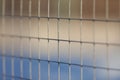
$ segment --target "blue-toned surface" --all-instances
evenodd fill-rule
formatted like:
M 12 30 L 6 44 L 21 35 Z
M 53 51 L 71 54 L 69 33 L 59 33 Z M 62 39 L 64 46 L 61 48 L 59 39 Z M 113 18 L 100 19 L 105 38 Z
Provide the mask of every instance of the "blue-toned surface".
M 68 78 L 69 74 L 69 65 L 67 64 L 60 64 L 60 76 L 61 78 L 59 79 L 64 80 L 68 80 L 69 76 Z
M 48 80 L 48 62 L 44 61 L 41 61 L 40 64 L 40 71 L 41 73 L 40 74 L 41 80 Z
M 93 76 L 94 78 L 93 72 L 93 68 L 83 67 L 83 80 L 94 80 L 94 79 Z
M 5 57 L 6 62 L 5 65 L 6 71 L 6 75 L 11 76 L 12 76 L 12 66 L 11 62 L 12 58 L 10 57 Z M 6 79 L 7 80 L 11 80 L 8 76 Z
M 94 54 L 93 49 L 93 45 L 91 44 L 82 44 L 82 51 L 81 52 L 83 60 L 83 64 L 85 65 L 89 65 L 93 66 L 93 61 L 94 63 L 93 58 L 94 55 L 93 52 Z
M 50 57 L 50 60 L 53 61 L 58 61 L 58 43 L 59 42 L 50 40 L 49 43 L 49 51 L 50 55 L 49 53 Z
M 50 66 L 50 80 L 58 80 L 58 63 L 52 63 L 51 61 Z
M 14 58 L 14 75 L 18 77 L 20 77 L 20 58 Z M 17 80 L 16 78 L 15 80 Z
M 81 71 L 80 66 L 71 65 L 71 80 L 80 80 L 81 75 Z
M 96 69 L 96 80 L 107 80 L 108 76 L 108 72 L 107 74 L 108 71 L 104 69 Z
M 69 76 L 69 65 L 71 68 L 71 80 L 80 80 L 81 76 L 81 67 L 76 65 L 72 65 L 64 64 L 60 63 L 60 80 L 68 80 Z M 37 60 L 31 60 L 32 64 L 32 80 L 38 80 L 38 76 L 39 78 L 40 76 L 41 80 L 48 80 L 48 62 L 46 61 L 40 61 L 40 75 L 38 75 L 39 69 L 39 61 Z M 6 80 L 10 80 L 12 79 L 11 75 L 12 77 L 12 57 L 5 57 L 6 74 L 7 76 L 6 75 Z M 58 80 L 58 63 L 54 62 L 50 62 L 49 65 L 50 63 L 50 80 Z M 93 80 L 94 78 L 94 74 L 93 76 L 94 70 L 95 69 L 88 67 L 84 67 L 82 68 L 83 70 L 83 80 Z M 28 79 L 30 79 L 30 69 L 29 65 L 30 61 L 29 59 L 22 59 L 23 63 L 23 78 Z M 96 80 L 107 80 L 108 76 L 108 71 L 105 69 L 100 69 L 96 68 L 95 71 L 96 71 L 95 78 L 96 76 Z M 14 80 L 21 80 L 19 79 L 20 75 L 20 58 L 13 58 L 14 60 L 14 76 L 15 76 Z M 120 71 L 110 70 L 109 72 L 110 80 L 120 80 Z M 3 57 L 0 56 L 0 74 L 2 74 L 3 70 L 2 65 L 2 61 Z M 0 76 L 0 80 L 3 80 L 1 75 Z M 16 78 L 17 77 L 19 78 Z
M 71 42 L 70 45 L 70 53 L 69 54 L 71 55 L 70 60 L 71 58 L 71 63 L 76 64 L 80 64 L 81 62 L 80 63 L 81 59 L 81 55 L 80 48 L 80 44 L 78 43 Z
M 2 57 L 0 55 L 0 80 L 2 80 Z
M 38 80 L 38 76 L 41 76 L 39 75 L 38 74 L 38 61 L 36 60 L 32 60 L 32 80 Z
M 63 62 L 69 62 L 69 43 L 67 42 L 61 42 L 63 41 L 59 42 L 59 53 L 60 61 Z
M 117 71 L 112 70 L 108 71 L 110 72 L 110 80 L 120 80 L 120 71 Z
M 23 77 L 29 79 L 29 72 L 30 74 L 29 70 L 30 72 L 29 67 L 29 61 L 30 63 L 29 59 L 23 59 Z

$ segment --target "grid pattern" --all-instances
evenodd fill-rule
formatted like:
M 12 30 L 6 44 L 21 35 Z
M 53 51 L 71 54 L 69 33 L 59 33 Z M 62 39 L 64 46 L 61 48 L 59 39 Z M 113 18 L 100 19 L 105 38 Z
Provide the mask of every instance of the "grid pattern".
M 119 37 L 120 31 L 120 0 L 0 0 L 0 58 L 0 79 L 3 80 L 61 80 L 120 80 L 120 66 L 119 62 L 120 58 L 120 35 Z

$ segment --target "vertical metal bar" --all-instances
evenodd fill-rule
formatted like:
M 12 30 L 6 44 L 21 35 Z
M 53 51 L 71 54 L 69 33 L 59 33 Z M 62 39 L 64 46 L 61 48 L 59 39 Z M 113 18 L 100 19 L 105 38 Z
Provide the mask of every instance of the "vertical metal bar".
M 24 59 L 20 58 L 20 75 L 21 79 L 23 76 L 23 60 Z M 23 47 L 22 38 L 19 39 L 21 39 L 20 52 L 20 56 L 23 57 Z M 24 19 L 20 18 L 20 28 L 21 32 L 20 30 L 20 35 L 22 35 L 22 32 L 23 28 L 22 30 L 23 22 L 22 20 Z M 21 1 L 20 9 L 21 7 L 20 12 L 20 16 L 22 16 L 22 0 Z
M 96 64 L 95 59 L 96 61 L 95 54 L 95 44 L 93 44 L 93 57 L 94 63 L 93 63 L 95 68 L 94 69 L 94 78 L 93 76 L 94 80 L 96 80 L 96 66 L 95 62 Z
M 71 62 L 71 54 L 70 50 L 71 50 L 70 46 L 70 42 L 69 41 L 69 46 L 68 50 L 69 56 L 69 76 L 68 74 L 69 78 L 67 79 L 71 80 L 71 64 L 70 66 Z M 68 24 L 70 25 L 70 23 Z M 70 27 L 71 26 L 69 26 L 69 27 Z M 70 32 L 70 29 L 69 30 Z M 69 39 L 70 41 L 70 38 Z
M 11 10 L 12 18 L 11 16 L 12 20 L 12 34 L 14 34 L 14 17 L 13 19 L 14 13 L 14 0 L 12 0 L 11 4 L 12 2 L 12 10 L 11 8 L 12 12 Z M 12 57 L 12 63 L 11 61 L 12 67 L 12 76 L 14 76 L 14 58 Z M 15 56 L 14 55 L 14 37 L 12 40 L 12 56 Z M 14 80 L 14 78 L 11 79 Z
M 81 76 L 81 80 L 83 80 L 83 57 L 82 57 L 82 43 L 80 43 L 80 63 L 81 63 L 81 66 L 80 66 L 81 67 L 80 70 L 81 72 L 80 73 L 82 74 L 80 75 Z M 82 22 L 81 22 L 81 26 L 82 26 Z M 80 33 L 81 33 L 81 30 L 80 30 Z M 80 38 L 80 40 L 82 39 Z M 81 27 L 80 28 L 81 29 Z M 81 34 L 80 35 L 81 35 Z
M 14 59 L 15 58 L 11 57 L 12 59 L 12 63 L 11 61 L 12 67 L 12 76 L 14 76 Z M 14 56 L 14 39 L 12 39 L 12 56 Z M 11 79 L 14 80 L 14 78 Z
M 2 63 L 3 67 L 3 80 L 6 80 L 5 73 L 6 75 L 6 68 L 5 61 L 6 63 L 5 56 L 5 41 L 3 37 L 2 39 L 2 43 L 3 41 L 2 45 L 3 49 L 2 47 L 3 58 L 2 56 L 2 61 L 3 65 Z
M 109 0 L 106 0 L 106 18 L 108 21 L 109 17 Z
M 40 60 L 39 60 L 38 67 L 38 80 L 40 80 L 40 75 L 41 77 L 40 70 Z M 40 59 L 40 39 L 38 40 L 39 42 L 39 46 L 38 44 L 39 48 L 39 59 Z
M 23 0 L 20 0 L 20 15 L 22 18 L 23 12 Z
M 69 42 L 69 47 L 68 51 L 69 55 L 69 80 L 71 80 L 71 64 L 70 66 L 71 62 L 71 54 L 70 49 L 71 51 L 70 46 L 70 21 L 69 19 L 68 26 L 69 24 L 68 29 L 68 36 L 69 40 L 68 38 Z
M 107 51 L 106 49 L 107 53 L 106 51 L 107 57 L 106 56 L 107 60 L 107 69 L 108 67 L 107 72 L 107 80 L 110 80 L 109 75 L 109 60 L 108 55 L 109 57 L 108 53 L 110 53 L 108 51 L 109 45 L 107 45 Z M 109 0 L 106 0 L 106 18 L 108 21 L 109 17 Z M 106 31 L 106 43 L 108 43 L 108 22 L 105 23 L 107 24 Z
M 48 41 L 48 49 L 47 47 L 48 51 L 47 50 L 48 54 L 48 80 L 50 80 L 50 58 L 49 47 L 50 47 L 49 44 L 49 38 Z
M 95 21 L 93 21 L 93 43 L 94 41 L 93 46 L 93 59 L 94 71 L 94 76 L 93 74 L 94 78 L 93 76 L 94 80 L 96 80 L 96 62 L 95 49 Z
M 59 46 L 59 23 L 60 19 L 59 21 L 60 13 L 60 0 L 58 0 L 58 15 L 57 28 L 58 40 L 58 80 L 60 80 L 60 59 Z
M 40 74 L 41 76 L 40 71 L 40 60 L 39 60 L 38 67 L 38 80 L 40 80 Z M 40 36 L 39 32 L 40 34 L 40 29 L 39 31 L 40 27 L 40 18 L 38 18 L 38 38 L 40 37 L 39 34 Z M 38 17 L 40 17 L 40 0 L 38 0 Z M 40 59 L 40 39 L 38 39 L 38 42 L 39 42 L 38 45 L 39 55 L 39 59 Z
M 81 3 L 80 6 L 80 17 L 82 20 L 82 14 L 83 4 L 83 0 L 81 0 L 80 3 Z
M 81 65 L 83 65 L 82 56 L 82 43 L 80 43 L 80 61 Z M 81 7 L 80 10 L 80 17 L 82 20 L 82 14 L 83 4 L 83 0 L 79 1 L 81 2 L 80 7 Z M 82 21 L 81 19 L 80 26 L 80 41 L 82 41 L 82 36 L 81 38 L 82 34 Z M 81 80 L 83 80 L 83 66 L 80 66 L 80 69 L 81 73 L 80 71 L 81 75 L 80 73 Z
M 107 72 L 108 73 L 107 76 L 108 77 L 107 80 L 110 80 L 110 76 L 109 69 L 109 45 L 107 45 L 107 51 L 106 49 L 107 59 L 107 69 L 108 67 Z
M 59 51 L 59 47 L 61 47 L 59 46 L 60 45 L 59 40 L 58 40 L 58 80 L 60 80 L 60 51 Z M 59 20 L 58 20 L 58 27 L 59 27 Z M 59 34 L 59 31 L 58 31 L 58 34 Z M 59 30 L 59 28 L 58 29 Z M 58 39 L 59 39 L 59 38 Z
M 71 0 L 69 0 L 69 19 L 71 16 Z
M 30 70 L 29 68 L 30 73 L 29 74 L 31 80 L 32 78 L 32 61 L 31 57 L 32 59 L 31 54 L 31 39 L 29 39 L 30 45 L 30 57 L 29 55 L 30 60 L 29 64 Z
M 69 50 L 68 48 L 69 52 L 69 78 L 67 79 L 71 80 L 71 64 L 70 66 L 71 62 L 71 54 L 70 49 L 71 51 L 70 45 L 70 41 L 69 44 Z
M 107 70 L 108 74 L 107 78 L 108 76 L 107 80 L 110 80 L 110 76 L 109 69 L 109 45 L 106 45 L 107 49 L 106 51 L 107 57 L 106 56 L 107 60 L 107 67 L 108 69 Z M 106 29 L 108 27 L 107 25 Z M 108 31 L 107 32 L 108 34 Z M 107 38 L 107 40 L 108 40 L 108 39 Z M 108 44 L 108 41 L 107 42 Z
M 96 0 L 93 0 L 93 19 L 95 19 L 96 18 L 95 13 L 95 6 Z
M 6 80 L 6 77 L 4 76 L 6 73 L 6 68 L 5 61 L 6 63 L 5 56 L 5 40 L 3 36 L 2 41 L 2 55 L 3 55 L 2 59 L 3 71 L 3 80 Z
M 58 41 L 58 80 L 60 80 L 60 59 L 59 46 L 59 40 Z M 59 26 L 59 19 L 58 21 L 58 28 Z M 59 37 L 57 38 L 59 39 Z M 58 29 L 59 31 L 59 28 Z M 59 32 L 58 33 L 59 35 Z
M 109 45 L 107 45 L 107 63 L 108 71 L 107 69 L 108 75 L 108 76 L 107 80 L 110 80 L 110 76 L 109 69 L 109 56 L 108 58 L 109 54 Z
M 3 70 L 2 74 L 3 72 L 3 80 L 6 80 L 6 77 L 4 76 L 6 73 L 6 68 L 5 70 L 6 66 L 5 63 L 6 59 L 5 61 L 5 55 L 4 57 L 5 53 L 5 41 L 3 36 L 2 41 L 2 56 L 3 54 L 2 60 Z M 2 32 L 5 33 L 4 29 L 5 30 L 4 28 L 6 27 L 4 27 L 5 23 L 4 17 L 5 13 L 5 1 L 7 0 L 2 0 Z
M 40 0 L 38 0 L 38 17 L 40 17 Z
M 60 16 L 60 0 L 58 0 L 58 19 Z
M 29 72 L 30 70 L 29 75 L 30 79 L 32 79 L 32 60 L 31 47 L 31 38 L 29 38 L 30 48 L 30 52 L 29 59 L 30 57 L 29 68 L 30 66 Z M 31 36 L 31 31 L 30 33 L 31 29 L 31 0 L 29 0 L 29 36 Z
M 83 65 L 82 64 L 82 44 L 80 42 L 80 65 Z M 82 69 L 83 70 L 82 67 L 83 66 L 80 66 L 80 80 L 84 80 L 83 79 L 82 71 L 83 73 Z M 79 28 L 81 29 L 81 27 Z M 81 30 L 79 31 L 81 32 Z M 81 41 L 81 38 L 80 39 Z
M 22 79 L 23 75 L 23 60 L 24 59 L 20 58 L 20 76 Z M 22 38 L 21 40 L 21 50 L 20 54 L 21 52 L 21 57 L 23 57 L 23 49 Z
M 6 15 L 5 14 L 5 4 L 6 0 L 2 0 L 2 16 Z
M 38 80 L 40 80 L 40 74 L 41 76 L 40 71 L 40 60 L 39 60 L 38 67 Z M 39 42 L 39 59 L 40 59 L 40 39 L 38 40 Z
M 29 0 L 29 17 L 31 17 L 31 2 L 32 4 L 31 0 Z
M 30 48 L 30 53 L 29 57 L 30 59 L 29 65 L 30 69 L 29 68 L 30 74 L 29 72 L 30 78 L 31 80 L 32 78 L 32 59 L 30 58 L 32 58 L 31 54 L 32 56 L 31 51 L 31 38 L 29 38 Z M 29 27 L 31 27 L 31 19 L 29 17 Z
M 107 69 L 108 67 L 107 72 L 107 80 L 110 80 L 109 75 L 109 45 L 106 45 L 107 48 L 105 49 L 107 49 L 106 52 L 107 65 Z M 106 43 L 108 43 L 108 22 L 106 22 Z
M 31 54 L 31 38 L 29 38 L 29 45 L 30 43 L 29 47 L 30 45 L 29 52 L 29 62 L 30 60 L 29 65 L 29 76 L 31 80 L 32 78 L 32 74 L 31 76 L 32 72 L 31 70 L 32 68 L 32 62 L 31 57 L 32 59 Z M 31 19 L 29 17 L 29 37 L 30 35 L 30 29 L 31 23 Z
M 70 41 L 70 22 L 71 12 L 71 0 L 69 0 L 69 14 L 68 27 L 68 40 Z M 69 56 L 69 64 L 71 63 L 71 59 L 70 46 L 70 42 L 69 43 L 69 50 L 68 48 Z M 68 76 L 70 77 L 67 79 L 71 80 L 71 65 L 69 65 L 69 74 Z
M 40 0 L 38 0 L 38 9 L 37 7 L 38 11 L 38 15 L 37 13 L 38 19 L 37 18 L 38 22 L 38 26 L 37 24 L 38 28 L 38 33 L 37 37 L 39 38 L 39 23 L 40 11 Z M 38 60 L 38 80 L 40 80 L 40 60 Z M 38 59 L 40 59 L 40 51 L 39 44 L 40 40 L 38 38 Z
M 22 79 L 23 75 L 23 60 L 24 59 L 20 58 L 20 76 Z M 23 8 L 23 0 L 20 0 L 20 15 L 22 18 Z M 20 44 L 21 48 L 20 52 L 21 50 L 20 55 L 22 58 L 23 56 L 23 47 L 22 38 L 21 40 L 21 46 Z M 23 24 L 22 26 L 23 22 L 21 17 L 20 19 L 20 26 L 21 32 L 20 33 L 22 36 L 22 31 L 23 29 L 22 28 Z
M 2 74 L 3 74 L 3 80 L 6 80 L 5 74 L 6 74 L 6 64 L 5 63 L 6 63 L 6 56 L 5 56 L 6 54 L 5 54 L 6 53 L 6 50 L 5 49 L 6 40 L 5 37 L 2 38 L 2 67 L 3 67 Z M 4 19 L 3 19 L 2 23 L 4 23 L 5 24 L 5 22 Z M 4 29 L 3 29 L 3 32 L 4 32 Z M 3 27 L 4 28 L 4 27 Z
M 15 51 L 14 47 L 15 49 L 14 44 L 14 38 L 12 38 L 12 54 L 10 55 L 14 56 L 14 49 Z M 11 62 L 12 66 L 12 76 L 14 76 L 14 58 L 12 56 L 12 64 Z M 15 18 L 11 17 L 12 19 L 12 34 L 14 34 L 14 19 Z M 14 13 L 12 13 L 12 17 L 14 15 Z M 14 12 L 14 10 L 11 11 Z M 14 80 L 14 78 L 11 79 Z M 12 5 L 13 5 L 13 4 L 12 3 Z M 12 9 L 13 9 L 13 8 L 12 7 Z
M 47 49 L 48 53 L 48 80 L 50 80 L 50 60 L 49 62 L 50 58 L 49 47 L 50 47 L 49 44 L 49 12 L 50 4 L 50 0 L 48 0 L 48 18 L 47 27 L 47 31 L 48 43 L 48 49 L 47 47 L 48 51 Z
M 39 38 L 40 36 L 39 36 L 40 30 L 39 30 L 39 27 L 40 27 L 40 0 L 38 0 L 38 38 Z M 38 61 L 38 80 L 40 80 L 40 60 Z M 39 59 L 40 59 L 40 39 L 38 39 L 38 53 L 39 55 L 38 56 L 39 56 Z
M 12 8 L 11 11 L 12 9 L 11 13 L 13 17 L 14 15 L 14 0 L 12 0 L 11 4 L 12 2 Z
M 50 0 L 48 0 L 48 17 L 50 17 Z
M 95 49 L 95 44 L 93 44 L 93 59 L 94 63 L 93 61 L 94 69 L 94 78 L 93 76 L 94 80 L 96 80 L 96 62 Z
M 2 32 L 4 35 L 5 31 L 5 26 L 4 28 L 5 22 L 5 17 L 4 19 L 5 13 L 5 1 L 7 0 L 2 0 Z
M 96 80 L 96 66 L 95 62 L 96 64 L 95 59 L 95 45 L 94 43 L 93 45 L 93 64 L 95 68 L 93 69 L 94 73 L 93 71 L 94 76 L 93 74 L 93 79 Z M 95 13 L 95 6 L 96 0 L 93 0 L 93 19 L 95 19 L 96 18 Z M 95 43 L 95 21 L 93 21 L 93 42 Z

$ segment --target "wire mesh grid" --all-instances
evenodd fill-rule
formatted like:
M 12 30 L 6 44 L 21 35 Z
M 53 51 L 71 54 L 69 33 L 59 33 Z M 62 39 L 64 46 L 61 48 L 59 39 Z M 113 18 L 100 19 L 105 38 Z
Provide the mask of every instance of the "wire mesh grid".
M 101 79 L 106 80 L 118 80 L 120 79 L 119 75 L 120 71 L 120 65 L 118 64 L 120 51 L 120 36 L 119 38 L 120 30 L 120 1 L 118 0 L 114 1 L 114 0 L 60 0 L 0 0 L 0 58 L 0 74 L 1 80 L 41 80 L 76 80 L 74 79 L 83 80 L 97 80 Z M 104 74 L 101 77 L 100 74 Z M 116 76 L 111 76 L 114 74 Z

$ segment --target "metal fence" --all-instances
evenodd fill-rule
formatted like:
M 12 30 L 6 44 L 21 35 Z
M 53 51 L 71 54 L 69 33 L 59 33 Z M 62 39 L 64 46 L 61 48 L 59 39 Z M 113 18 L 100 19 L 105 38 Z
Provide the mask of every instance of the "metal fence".
M 120 58 L 120 5 L 120 0 L 0 0 L 0 58 L 0 80 L 120 80 L 120 66 L 119 62 Z

